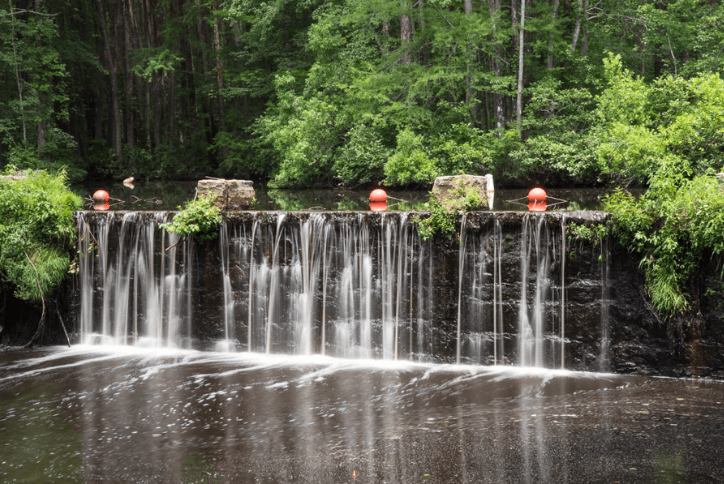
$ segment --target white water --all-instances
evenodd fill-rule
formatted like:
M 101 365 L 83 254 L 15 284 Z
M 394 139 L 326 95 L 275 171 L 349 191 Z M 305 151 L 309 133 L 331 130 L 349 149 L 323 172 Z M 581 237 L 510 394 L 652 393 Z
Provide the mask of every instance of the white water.
M 555 228 L 542 215 L 524 215 L 521 228 L 508 233 L 495 216 L 472 232 L 463 218 L 456 271 L 434 243 L 421 241 L 407 213 L 374 215 L 365 213 L 325 214 L 256 213 L 237 221 L 223 222 L 216 248 L 206 248 L 202 259 L 194 242 L 182 240 L 157 228 L 171 213 L 80 213 L 78 218 L 80 262 L 80 327 L 84 343 L 109 343 L 148 346 L 189 347 L 195 336 L 192 322 L 195 318 L 207 334 L 219 334 L 218 350 L 307 355 L 319 354 L 348 358 L 454 362 L 480 364 L 518 364 L 523 366 L 565 368 L 565 219 Z M 602 329 L 608 324 L 606 270 L 602 268 Z M 446 289 L 440 279 L 447 270 L 457 286 Z M 513 237 L 520 243 L 520 253 L 505 250 Z M 454 288 L 454 314 L 446 299 Z
M 120 214 L 120 231 L 114 232 L 115 216 L 112 212 L 96 219 L 95 231 L 89 223 L 87 213 L 81 211 L 78 216 L 80 262 L 79 266 L 81 291 L 80 324 L 83 343 L 136 344 L 146 346 L 189 346 L 191 342 L 191 327 L 193 314 L 190 297 L 193 280 L 193 244 L 188 240 L 179 245 L 177 236 L 163 233 L 160 238 L 162 250 L 156 248 L 159 232 L 156 227 L 165 220 L 166 212 L 131 212 Z

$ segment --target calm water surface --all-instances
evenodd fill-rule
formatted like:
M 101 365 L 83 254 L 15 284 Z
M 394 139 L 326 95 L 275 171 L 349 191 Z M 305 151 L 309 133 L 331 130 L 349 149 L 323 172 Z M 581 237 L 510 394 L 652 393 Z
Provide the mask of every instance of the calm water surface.
M 488 482 L 492 483 L 585 482 L 724 482 L 724 385 L 715 381 L 662 379 L 520 368 L 457 366 L 173 350 L 94 347 L 72 347 L 0 352 L 0 482 L 262 482 L 349 483 L 382 482 Z
M 196 181 L 167 181 L 135 182 L 133 190 L 118 182 L 99 181 L 73 186 L 73 191 L 81 197 L 88 198 L 98 189 L 106 189 L 115 200 L 111 200 L 111 209 L 120 210 L 175 210 L 181 205 L 194 197 Z M 285 211 L 302 210 L 369 210 L 369 190 L 322 189 L 318 190 L 290 190 L 268 189 L 262 186 L 255 186 L 257 202 L 254 210 L 281 210 Z M 557 210 L 602 210 L 602 199 L 609 192 L 601 189 L 550 189 L 547 195 L 567 201 L 550 208 Z M 394 191 L 389 191 L 388 210 L 425 210 L 424 204 L 429 200 L 429 191 Z M 494 210 L 516 211 L 527 210 L 527 201 L 523 200 L 527 195 L 527 189 L 497 189 L 494 201 Z M 87 201 L 88 208 L 92 208 L 92 203 Z

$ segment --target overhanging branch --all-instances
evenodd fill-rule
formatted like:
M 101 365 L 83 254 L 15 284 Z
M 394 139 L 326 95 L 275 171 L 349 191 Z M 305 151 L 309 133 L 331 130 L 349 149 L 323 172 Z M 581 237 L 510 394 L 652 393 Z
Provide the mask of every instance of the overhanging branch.
M 8 17 L 13 16 L 29 13 L 34 15 L 49 18 L 57 17 L 58 13 L 52 14 L 47 14 L 26 9 L 22 9 L 24 10 L 19 10 L 13 11 L 9 13 L 0 14 L 0 18 Z

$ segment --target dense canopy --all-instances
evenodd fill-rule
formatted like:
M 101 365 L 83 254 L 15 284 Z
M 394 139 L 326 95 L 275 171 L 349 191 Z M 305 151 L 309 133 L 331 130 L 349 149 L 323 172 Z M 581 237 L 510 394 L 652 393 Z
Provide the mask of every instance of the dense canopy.
M 70 177 L 192 177 L 211 175 L 250 178 L 283 186 L 337 185 L 382 182 L 391 185 L 427 186 L 436 175 L 492 172 L 504 184 L 646 183 L 653 166 L 666 159 L 686 160 L 693 170 L 722 167 L 722 66 L 724 62 L 724 5 L 707 0 L 666 0 L 647 2 L 628 0 L 510 0 L 270 0 L 94 0 L 12 0 L 0 8 L 0 165 L 13 164 L 21 168 L 67 168 Z

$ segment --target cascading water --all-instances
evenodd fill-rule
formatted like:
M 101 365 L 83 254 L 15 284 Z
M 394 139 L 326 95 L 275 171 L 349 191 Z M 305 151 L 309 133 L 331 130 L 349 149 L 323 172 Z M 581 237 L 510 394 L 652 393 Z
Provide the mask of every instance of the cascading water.
M 608 355 L 610 342 L 609 337 L 610 291 L 608 278 L 610 259 L 609 240 L 605 239 L 601 241 L 601 256 L 602 260 L 601 269 L 601 297 L 600 346 L 598 358 L 598 367 L 599 371 L 609 371 L 609 366 Z
M 246 212 L 227 216 L 220 229 L 218 242 L 198 245 L 157 228 L 174 214 L 170 212 L 128 212 L 106 213 L 79 212 L 78 219 L 80 262 L 80 327 L 84 342 L 181 346 L 214 341 L 217 349 L 300 354 L 323 354 L 348 358 L 414 359 L 420 361 L 449 361 L 463 363 L 564 367 L 565 360 L 565 219 L 544 214 L 529 214 L 504 217 L 489 213 L 476 213 L 463 217 L 457 242 L 422 241 L 409 214 Z
M 174 234 L 162 234 L 156 227 L 165 220 L 166 212 L 139 212 L 92 214 L 79 211 L 78 221 L 80 261 L 79 267 L 81 292 L 80 325 L 83 343 L 110 342 L 121 344 L 132 343 L 153 346 L 189 346 L 191 342 L 191 320 L 193 316 L 190 305 L 193 271 L 193 246 L 191 241 L 184 241 L 183 250 L 178 251 L 179 240 Z M 161 246 L 155 245 L 159 234 Z

